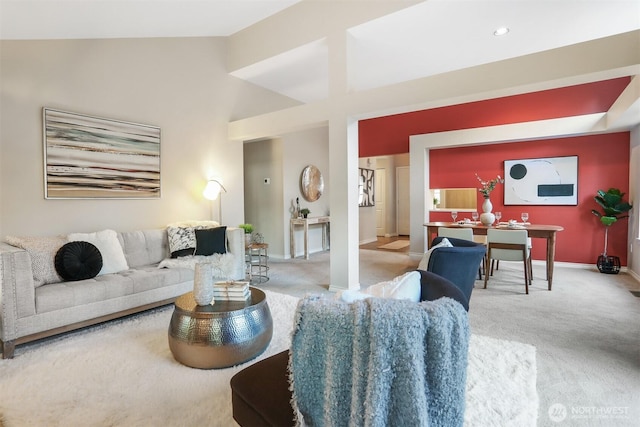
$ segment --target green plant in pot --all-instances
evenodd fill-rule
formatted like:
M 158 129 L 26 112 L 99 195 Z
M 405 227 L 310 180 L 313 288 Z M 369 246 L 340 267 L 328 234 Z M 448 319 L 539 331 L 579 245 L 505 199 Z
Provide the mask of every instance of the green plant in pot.
M 605 226 L 605 235 L 604 250 L 601 256 L 598 257 L 597 265 L 600 272 L 617 274 L 619 272 L 620 264 L 619 258 L 614 256 L 608 256 L 607 252 L 608 244 L 608 233 L 609 227 L 620 219 L 627 218 L 629 215 L 625 213 L 632 209 L 632 205 L 623 200 L 624 193 L 614 187 L 606 191 L 598 190 L 594 200 L 602 207 L 602 212 L 594 209 L 591 212 L 596 216 L 600 218 L 600 222 Z
M 252 238 L 252 234 L 254 230 L 254 228 L 252 224 L 240 224 L 238 227 L 243 229 L 245 234 L 245 241 L 246 245 L 250 245 Z
M 311 212 L 308 208 L 304 208 L 300 210 L 301 215 L 305 218 L 309 217 L 308 216 Z

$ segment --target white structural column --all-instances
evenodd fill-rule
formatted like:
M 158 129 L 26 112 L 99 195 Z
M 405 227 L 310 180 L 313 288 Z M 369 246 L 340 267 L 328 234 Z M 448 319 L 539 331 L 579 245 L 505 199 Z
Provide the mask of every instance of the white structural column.
M 330 290 L 334 291 L 347 289 L 356 290 L 360 288 L 359 277 L 359 233 L 358 188 L 358 122 L 349 118 L 345 102 L 348 89 L 347 63 L 348 47 L 348 34 L 343 29 L 332 33 L 327 39 L 329 50 L 329 96 L 331 103 L 329 114 L 329 147 L 331 188 L 331 236 L 332 242 L 330 256 Z
M 331 241 L 330 264 L 330 290 L 334 291 L 347 289 L 356 290 L 360 288 L 359 277 L 359 228 L 358 205 L 358 170 L 357 166 L 358 158 L 358 121 L 347 119 L 344 115 L 332 114 L 329 124 L 330 175 L 332 180 L 331 201 Z

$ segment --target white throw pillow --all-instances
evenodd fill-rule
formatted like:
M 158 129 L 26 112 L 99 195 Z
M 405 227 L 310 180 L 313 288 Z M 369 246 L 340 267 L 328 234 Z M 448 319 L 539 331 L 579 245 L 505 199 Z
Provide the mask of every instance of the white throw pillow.
M 422 259 L 419 264 L 418 269 L 420 270 L 427 271 L 428 266 L 430 257 L 432 252 L 436 249 L 442 247 L 454 247 L 451 243 L 447 238 L 443 238 L 440 243 L 432 247 L 423 255 Z
M 124 253 L 123 249 L 118 239 L 116 232 L 112 230 L 104 230 L 93 233 L 73 233 L 68 235 L 68 241 L 85 241 L 91 243 L 97 247 L 101 254 L 103 259 L 103 265 L 98 275 L 102 275 L 124 271 L 129 269 Z
M 339 291 L 336 295 L 336 299 L 340 299 L 345 302 L 350 303 L 358 300 L 362 300 L 368 298 L 370 298 L 374 295 L 367 294 L 359 291 L 349 290 L 345 290 L 343 291 Z
M 367 288 L 363 293 L 382 298 L 399 299 L 405 299 L 416 302 L 420 301 L 421 292 L 420 277 L 420 273 L 416 271 L 412 271 L 397 277 L 389 281 L 378 283 Z

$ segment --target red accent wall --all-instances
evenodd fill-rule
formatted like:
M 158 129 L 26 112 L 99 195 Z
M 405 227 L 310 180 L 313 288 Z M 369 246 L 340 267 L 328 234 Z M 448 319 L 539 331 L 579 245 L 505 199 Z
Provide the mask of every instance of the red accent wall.
M 565 230 L 557 234 L 556 261 L 593 264 L 602 252 L 604 243 L 604 228 L 597 217 L 592 214 L 591 210 L 600 208 L 593 199 L 597 190 L 615 187 L 627 194 L 629 189 L 630 135 L 628 131 L 618 133 L 469 147 L 430 150 L 430 187 L 435 188 L 478 187 L 475 173 L 487 181 L 498 175 L 504 176 L 504 160 L 525 159 L 543 157 L 578 156 L 578 206 L 504 206 L 504 188 L 500 184 L 491 194 L 493 210 L 503 212 L 503 220 L 514 219 L 520 220 L 520 212 L 527 210 L 531 223 L 562 225 Z M 628 219 L 623 219 L 610 227 L 608 254 L 619 256 L 623 266 L 627 264 L 627 231 Z M 532 257 L 538 260 L 544 260 L 546 247 L 543 240 L 534 239 Z M 431 212 L 430 221 L 451 221 L 450 213 Z M 482 197 L 478 193 L 478 206 L 482 205 Z M 466 213 L 459 216 L 471 218 L 470 213 Z
M 486 100 L 364 120 L 359 122 L 359 157 L 365 157 L 409 153 L 409 136 L 436 132 L 483 127 L 581 115 L 607 111 L 630 82 L 630 76 L 615 79 L 549 90 Z
M 504 174 L 503 160 L 578 155 L 578 206 L 526 206 L 531 222 L 561 225 L 566 229 L 558 234 L 556 249 L 556 261 L 594 264 L 604 245 L 604 228 L 590 210 L 599 208 L 593 198 L 598 189 L 618 188 L 627 194 L 629 185 L 630 135 L 627 131 L 621 133 L 435 150 L 430 150 L 430 188 L 478 187 L 475 172 L 485 179 Z M 486 100 L 359 121 L 359 157 L 399 154 L 409 152 L 409 136 L 454 130 L 475 128 L 597 113 L 607 111 L 630 82 L 630 76 L 616 79 Z M 626 265 L 628 218 L 610 227 L 608 253 L 620 257 L 622 265 Z M 502 210 L 504 219 L 519 219 L 523 206 L 503 206 L 503 189 L 501 185 L 492 195 L 494 210 Z M 533 259 L 545 260 L 545 246 L 542 241 L 534 242 Z M 451 221 L 449 213 L 432 213 L 430 219 L 434 221 Z M 478 207 L 483 202 L 478 193 Z

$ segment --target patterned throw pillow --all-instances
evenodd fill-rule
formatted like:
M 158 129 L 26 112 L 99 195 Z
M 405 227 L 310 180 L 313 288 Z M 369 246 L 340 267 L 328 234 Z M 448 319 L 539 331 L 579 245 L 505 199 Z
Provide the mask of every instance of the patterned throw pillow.
M 169 224 L 167 228 L 168 239 L 171 258 L 176 258 L 190 255 L 194 255 L 196 247 L 196 240 L 195 229 L 206 229 L 218 227 L 220 225 L 215 221 L 185 221 Z
M 54 260 L 57 252 L 67 241 L 66 236 L 34 237 L 25 237 L 7 236 L 5 240 L 8 244 L 18 247 L 27 251 L 30 255 L 33 273 L 34 286 L 38 287 L 46 284 L 57 283 L 62 281 L 55 268 Z
M 171 254 L 171 258 L 175 258 L 194 254 L 196 245 L 196 239 L 194 229 L 191 227 L 168 227 L 167 229 L 169 246 Z

